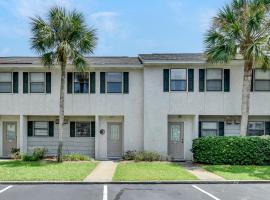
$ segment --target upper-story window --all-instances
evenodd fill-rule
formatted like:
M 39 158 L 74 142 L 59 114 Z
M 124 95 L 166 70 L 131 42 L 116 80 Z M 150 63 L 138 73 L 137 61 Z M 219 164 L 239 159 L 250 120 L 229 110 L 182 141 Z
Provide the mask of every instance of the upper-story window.
M 2 73 L 0 73 L 0 93 L 12 93 L 12 73 L 6 72 Z
M 44 93 L 45 91 L 45 85 L 46 87 L 45 78 L 45 73 L 33 72 L 34 73 L 30 73 L 30 92 L 33 93 Z
M 222 75 L 223 77 L 222 69 L 207 69 L 206 72 L 206 90 L 209 91 L 222 91 Z
M 202 128 L 201 133 L 203 137 L 208 136 L 217 136 L 218 134 L 218 122 L 202 122 Z
M 89 73 L 74 73 L 74 93 L 88 93 L 89 91 Z
M 170 90 L 173 91 L 186 91 L 187 89 L 187 70 L 185 69 L 171 69 L 170 81 Z
M 106 73 L 106 79 L 107 89 L 107 93 L 122 93 L 122 73 L 116 72 L 110 72 Z
M 255 74 L 254 87 L 255 91 L 270 91 L 270 70 L 263 71 L 262 69 L 257 69 L 255 70 Z

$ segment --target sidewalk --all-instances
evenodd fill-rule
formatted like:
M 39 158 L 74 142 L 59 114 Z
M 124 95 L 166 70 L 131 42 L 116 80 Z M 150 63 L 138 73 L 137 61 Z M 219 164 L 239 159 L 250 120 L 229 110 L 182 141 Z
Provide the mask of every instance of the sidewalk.
M 179 164 L 184 167 L 187 171 L 196 176 L 199 180 L 206 181 L 224 181 L 225 179 L 213 173 L 207 171 L 203 169 L 198 165 L 194 164 L 191 162 L 184 162 Z
M 87 182 L 111 182 L 115 171 L 118 164 L 118 162 L 116 161 L 101 161 L 95 169 L 86 177 L 84 181 Z

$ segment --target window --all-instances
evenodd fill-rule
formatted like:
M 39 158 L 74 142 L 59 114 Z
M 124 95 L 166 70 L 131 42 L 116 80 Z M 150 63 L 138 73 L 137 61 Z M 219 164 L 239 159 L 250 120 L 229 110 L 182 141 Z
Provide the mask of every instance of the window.
M 170 88 L 171 91 L 186 91 L 187 87 L 187 70 L 185 69 L 171 69 L 171 73 Z
M 89 73 L 74 73 L 74 93 L 88 93 L 89 91 Z
M 90 123 L 88 122 L 76 122 L 75 125 L 75 137 L 90 137 Z
M 114 72 L 113 73 L 109 72 L 110 73 L 106 73 L 107 89 L 107 93 L 122 93 L 122 73 Z
M 202 128 L 201 133 L 203 137 L 208 136 L 217 136 L 218 134 L 218 123 L 216 122 L 202 122 Z
M 30 92 L 33 93 L 44 93 L 45 91 L 45 73 L 38 73 L 34 72 L 36 73 L 30 73 Z
M 264 71 L 260 69 L 256 69 L 255 72 L 255 80 L 254 87 L 255 91 L 270 91 L 270 70 L 268 70 Z
M 206 72 L 206 87 L 207 91 L 222 91 L 222 69 L 207 69 Z
M 12 73 L 6 72 L 4 73 L 0 73 L 0 93 L 11 93 L 12 91 Z
M 265 126 L 264 122 L 249 122 L 248 125 L 248 136 L 260 136 L 264 135 L 264 124 Z
M 34 136 L 48 136 L 49 134 L 49 123 L 47 122 L 34 122 Z

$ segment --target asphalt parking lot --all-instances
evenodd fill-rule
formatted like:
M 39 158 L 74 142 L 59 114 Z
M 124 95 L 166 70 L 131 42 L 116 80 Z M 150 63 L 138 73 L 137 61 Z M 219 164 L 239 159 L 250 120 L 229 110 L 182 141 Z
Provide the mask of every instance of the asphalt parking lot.
M 96 185 L 92 184 L 82 185 L 75 185 L 69 184 L 65 185 L 57 184 L 51 184 L 47 185 L 0 185 L 0 200 L 57 200 L 61 199 L 66 200 L 133 200 L 177 200 L 251 200 L 270 200 L 270 184 L 138 184 L 117 184 L 101 185 L 103 184 Z

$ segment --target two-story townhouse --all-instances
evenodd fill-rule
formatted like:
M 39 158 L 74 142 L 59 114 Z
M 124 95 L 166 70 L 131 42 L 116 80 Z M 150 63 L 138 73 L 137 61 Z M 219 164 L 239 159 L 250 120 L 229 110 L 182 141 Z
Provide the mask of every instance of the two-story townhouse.
M 237 59 L 229 64 L 220 65 L 208 64 L 202 54 L 142 54 L 137 57 L 91 57 L 87 58 L 90 68 L 83 73 L 76 72 L 69 63 L 66 76 L 64 146 L 64 153 L 79 153 L 92 156 L 98 159 L 109 159 L 120 158 L 127 150 L 146 150 L 159 152 L 165 158 L 180 160 L 192 160 L 191 146 L 194 138 L 210 135 L 239 135 L 240 129 L 241 99 L 243 68 L 243 60 Z M 58 125 L 60 74 L 59 67 L 44 68 L 37 57 L 2 57 L 0 63 L 0 157 L 9 157 L 11 149 L 15 147 L 20 148 L 23 153 L 31 152 L 35 147 L 46 147 L 49 155 L 56 155 L 58 140 Z M 248 135 L 270 135 L 270 70 L 264 71 L 255 68 L 253 75 Z

